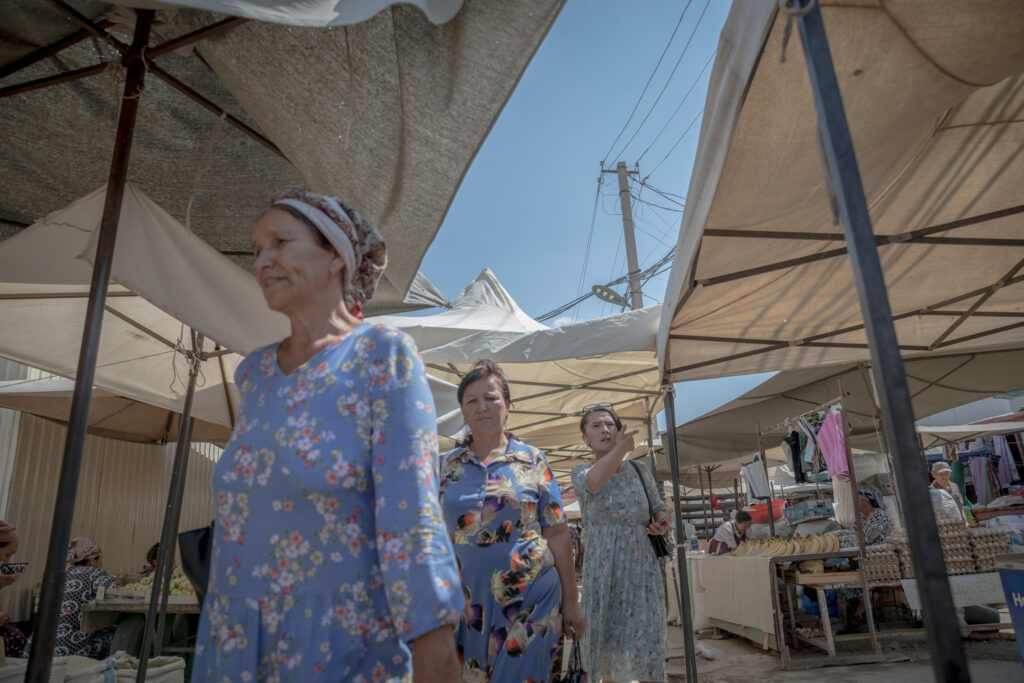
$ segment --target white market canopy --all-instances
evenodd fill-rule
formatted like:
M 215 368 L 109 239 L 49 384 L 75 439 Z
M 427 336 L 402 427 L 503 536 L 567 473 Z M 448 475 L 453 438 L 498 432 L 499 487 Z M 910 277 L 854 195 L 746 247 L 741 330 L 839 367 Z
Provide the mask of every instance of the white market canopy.
M 561 0 L 543 0 L 529 5 L 481 0 L 422 0 L 419 7 L 383 2 L 210 2 L 193 3 L 250 17 L 244 9 L 277 7 L 300 15 L 333 4 L 346 27 L 306 28 L 232 18 L 191 8 L 157 14 L 134 137 L 129 179 L 199 237 L 244 267 L 251 264 L 250 224 L 276 192 L 297 184 L 345 199 L 381 230 L 388 244 L 389 266 L 367 314 L 390 313 L 447 303 L 435 289 L 420 287 L 429 297 L 406 304 L 406 295 L 474 156 L 561 8 Z M 0 237 L 8 236 L 107 183 L 122 79 L 116 52 L 97 32 L 107 32 L 121 44 L 132 36 L 135 12 L 105 2 L 73 3 L 78 21 L 44 0 L 11 0 L 4 5 L 4 30 L 0 42 L 0 176 L 5 190 L 0 199 Z M 174 51 L 168 42 L 189 35 L 202 38 Z
M 902 354 L 907 357 L 1024 346 L 1024 154 L 1024 4 L 1016 0 L 947 0 L 850 3 L 822 0 L 821 7 L 878 243 Z M 700 139 L 658 336 L 659 357 L 665 379 L 675 381 L 866 361 L 869 356 L 857 295 L 840 227 L 834 223 L 817 137 L 817 120 L 798 32 L 794 31 L 780 64 L 786 21 L 774 2 L 736 0 L 723 30 L 707 96 Z
M 748 458 L 758 452 L 757 427 L 760 422 L 766 450 L 776 449 L 785 435 L 785 423 L 839 396 L 842 383 L 852 433 L 851 446 L 862 450 L 884 452 L 884 445 L 874 417 L 876 412 L 869 370 L 852 363 L 834 366 L 783 371 L 726 405 L 676 428 L 676 440 L 681 466 L 715 463 L 742 457 Z M 947 409 L 1024 386 L 1024 349 L 908 359 L 904 362 L 915 416 L 925 417 Z M 928 427 L 917 431 L 928 433 L 934 428 Z
M 245 353 L 286 337 L 289 329 L 285 317 L 268 309 L 254 277 L 187 230 L 131 183 L 125 189 L 120 226 L 105 314 L 94 384 L 102 390 L 101 401 L 112 397 L 146 404 L 132 409 L 147 411 L 146 405 L 180 413 L 184 400 L 188 368 L 182 352 L 191 348 L 188 327 L 205 334 L 204 351 L 210 356 L 203 362 L 192 411 L 197 420 L 222 427 L 233 427 L 238 400 L 232 374 Z M 65 377 L 74 377 L 91 273 L 90 262 L 104 201 L 104 191 L 98 190 L 66 208 L 49 215 L 0 245 L 0 356 Z M 26 386 L 20 400 L 33 399 L 34 413 L 57 419 L 66 419 L 68 400 L 52 390 L 44 407 L 42 393 Z M 434 379 L 430 384 L 439 410 L 450 412 L 455 404 L 454 387 Z M 14 401 L 17 387 L 9 388 L 7 400 Z M 174 438 L 174 429 L 159 439 Z
M 970 440 L 977 438 L 1020 433 L 1024 433 L 1024 412 L 1019 412 L 999 416 L 964 425 L 950 425 L 946 426 L 930 425 L 918 425 L 917 430 L 922 437 L 925 447 L 930 448 L 934 446 Z

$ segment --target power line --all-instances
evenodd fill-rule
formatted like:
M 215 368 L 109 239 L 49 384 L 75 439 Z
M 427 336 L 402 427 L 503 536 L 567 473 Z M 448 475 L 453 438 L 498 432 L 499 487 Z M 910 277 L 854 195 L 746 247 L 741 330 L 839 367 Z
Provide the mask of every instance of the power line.
M 707 0 L 704 8 L 682 52 L 676 62 L 667 80 L 647 113 L 629 140 L 620 150 L 615 158 L 621 158 L 624 152 L 636 137 L 656 107 L 666 90 L 688 49 L 695 35 L 710 4 L 711 0 Z
M 588 235 L 587 244 L 577 293 L 577 297 L 581 296 L 585 283 L 586 273 L 588 266 L 591 247 L 595 224 L 597 210 L 603 178 L 603 174 L 599 174 L 597 181 L 597 186 Z
M 651 73 L 644 87 L 627 120 L 613 141 L 601 162 L 602 166 L 606 162 L 610 155 L 613 148 L 618 142 L 633 118 L 649 86 L 669 49 L 690 5 L 693 0 L 688 0 L 686 5 L 654 69 Z
M 697 114 L 663 158 L 652 170 L 651 173 L 653 174 L 655 170 L 663 164 L 668 158 L 697 121 L 702 116 L 704 109 L 702 108 Z
M 665 199 L 675 204 L 681 208 L 685 208 L 685 197 L 659 189 L 648 182 L 646 178 L 641 181 L 636 181 L 642 188 L 645 187 L 650 189 Z
M 695 79 L 686 93 L 663 127 L 647 147 L 637 159 L 636 163 L 639 163 L 646 154 L 660 138 L 688 98 L 704 74 L 718 52 L 716 50 L 708 59 L 701 71 Z

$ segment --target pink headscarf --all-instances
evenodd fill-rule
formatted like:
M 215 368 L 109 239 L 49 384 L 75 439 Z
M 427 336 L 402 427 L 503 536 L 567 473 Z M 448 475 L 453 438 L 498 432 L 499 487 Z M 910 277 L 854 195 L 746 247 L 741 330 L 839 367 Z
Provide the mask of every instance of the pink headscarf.
M 65 562 L 69 565 L 73 565 L 83 561 L 102 556 L 102 550 L 100 546 L 87 537 L 77 537 L 71 540 Z

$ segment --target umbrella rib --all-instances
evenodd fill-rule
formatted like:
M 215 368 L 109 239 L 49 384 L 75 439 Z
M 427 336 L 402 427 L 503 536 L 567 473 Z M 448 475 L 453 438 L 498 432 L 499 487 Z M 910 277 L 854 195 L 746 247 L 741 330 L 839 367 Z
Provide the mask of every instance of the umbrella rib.
M 931 381 L 909 397 L 913 399 L 956 372 L 975 359 L 977 357 L 972 354 L 968 358 L 934 380 Z
M 90 36 L 92 32 L 82 29 L 72 34 L 42 47 L 0 68 L 0 78 L 5 78 L 25 68 L 54 55 Z M 98 25 L 102 28 L 108 28 L 112 23 L 108 21 L 103 21 Z
M 218 116 L 224 116 L 227 122 L 231 124 L 255 140 L 283 158 L 288 159 L 274 143 L 256 130 L 194 90 L 156 64 L 149 63 L 149 71 L 197 103 Z
M 178 345 L 138 322 L 108 305 L 104 305 L 104 309 L 108 312 L 132 326 L 148 335 L 154 339 L 164 344 L 176 352 Z
M 202 40 L 215 34 L 230 29 L 247 22 L 248 19 L 240 17 L 230 17 L 204 27 L 159 44 L 148 50 L 146 54 L 150 59 Z
M 122 54 L 127 55 L 129 50 L 128 46 L 115 38 L 97 24 L 62 0 L 48 0 L 53 6 L 76 22 L 84 29 L 95 35 L 108 43 Z
M 58 74 L 0 88 L 0 98 L 18 94 L 91 76 L 103 72 L 110 61 L 65 72 Z
M 222 385 L 224 390 L 226 403 L 228 408 L 228 413 L 230 425 L 233 431 L 235 424 L 235 415 L 229 388 L 222 354 L 218 354 L 217 357 L 219 367 L 222 378 Z M 215 352 L 219 350 L 219 345 L 215 345 Z
M 945 341 L 939 344 L 939 348 L 943 348 L 980 338 L 1019 328 L 1024 327 L 1024 322 L 1020 322 L 993 329 Z

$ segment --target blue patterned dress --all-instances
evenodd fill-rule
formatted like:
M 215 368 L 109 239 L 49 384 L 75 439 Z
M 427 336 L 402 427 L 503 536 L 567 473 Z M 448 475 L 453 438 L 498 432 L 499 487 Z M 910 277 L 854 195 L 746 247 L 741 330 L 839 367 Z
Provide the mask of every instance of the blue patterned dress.
M 465 606 L 455 639 L 464 682 L 518 683 L 547 681 L 560 640 L 562 621 L 560 580 L 541 528 L 566 522 L 557 485 L 544 453 L 509 436 L 508 449 L 485 466 L 469 448 L 459 447 L 442 457 L 441 486 L 445 520 L 452 535 L 461 572 Z
M 199 630 L 193 681 L 227 681 L 411 681 L 410 641 L 441 626 L 457 624 L 463 605 L 456 564 L 438 501 L 436 419 L 423 365 L 412 339 L 395 329 L 363 324 L 288 375 L 278 367 L 276 345 L 255 351 L 238 368 L 235 379 L 243 397 L 233 435 L 215 470 L 213 486 L 217 509 L 210 583 Z

